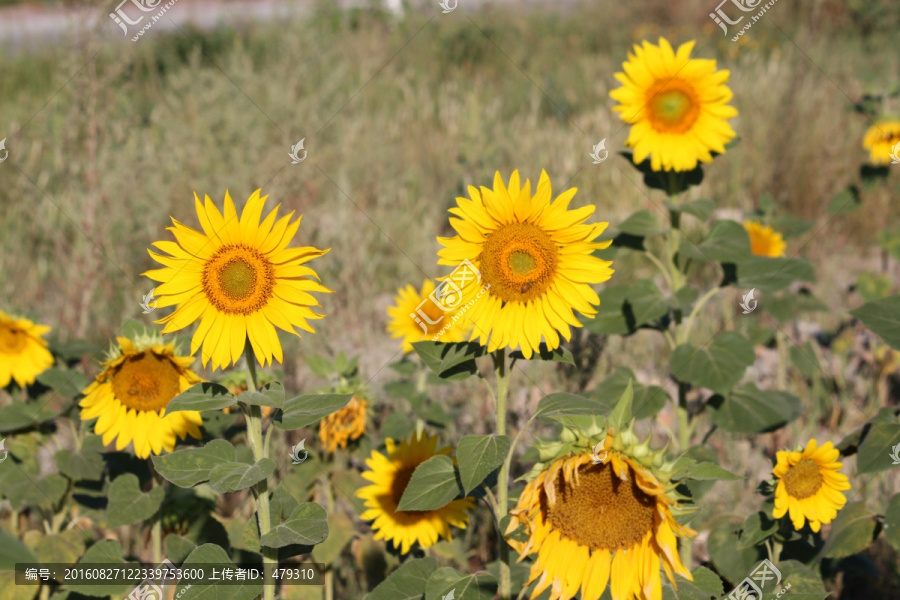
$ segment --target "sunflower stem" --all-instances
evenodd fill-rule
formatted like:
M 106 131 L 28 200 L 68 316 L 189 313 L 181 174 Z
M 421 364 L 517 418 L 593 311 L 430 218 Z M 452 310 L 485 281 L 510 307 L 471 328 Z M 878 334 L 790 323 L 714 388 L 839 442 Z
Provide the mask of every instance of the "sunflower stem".
M 159 565 L 162 560 L 162 511 L 160 509 L 155 518 L 151 528 L 152 552 L 153 565 Z M 148 460 L 148 462 L 152 476 L 153 487 L 162 487 L 162 482 L 160 476 L 154 467 L 152 460 Z
M 502 521 L 508 511 L 508 484 L 510 465 L 510 461 L 506 460 L 501 467 L 498 477 L 497 510 L 496 515 L 498 530 L 499 556 L 499 600 L 510 600 L 511 596 L 510 561 L 509 547 L 504 538 L 503 534 Z M 506 407 L 509 388 L 509 376 L 506 366 L 505 349 L 499 349 L 493 355 L 497 387 L 496 399 L 497 419 L 497 436 L 506 436 Z
M 335 504 L 334 493 L 331 481 L 327 474 L 325 474 L 322 481 L 325 495 L 327 514 L 334 514 L 335 508 Z M 327 565 L 328 569 L 325 574 L 324 591 L 324 600 L 334 600 L 334 565 Z

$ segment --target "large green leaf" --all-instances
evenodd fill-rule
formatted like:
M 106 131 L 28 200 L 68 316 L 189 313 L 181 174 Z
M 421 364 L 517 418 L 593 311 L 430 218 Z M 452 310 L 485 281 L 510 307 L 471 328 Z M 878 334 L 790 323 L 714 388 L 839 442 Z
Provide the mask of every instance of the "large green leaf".
M 887 422 L 873 422 L 859 446 L 857 462 L 858 473 L 872 473 L 891 469 L 900 463 L 900 424 Z M 898 460 L 893 459 L 896 455 Z
M 110 565 L 120 568 L 128 569 L 138 567 L 138 563 L 126 562 L 123 558 L 123 552 L 121 544 L 115 540 L 101 540 L 92 545 L 82 556 L 75 565 Z M 79 580 L 78 582 L 67 583 L 62 586 L 63 590 L 69 590 L 78 594 L 96 597 L 106 597 L 111 595 L 115 597 L 123 597 L 134 586 L 133 582 L 123 582 L 122 584 L 94 583 Z
M 627 302 L 624 308 L 626 321 L 633 330 L 658 319 L 667 313 L 669 309 L 669 300 L 662 294 L 653 280 L 649 279 L 642 279 L 633 284 L 628 291 Z
M 282 429 L 291 430 L 303 428 L 317 422 L 326 416 L 335 412 L 345 407 L 352 397 L 352 394 L 307 394 L 284 400 L 284 409 L 275 415 L 273 421 L 276 426 Z
M 569 364 L 574 364 L 574 359 L 572 353 L 564 347 L 560 346 L 553 350 L 549 350 L 545 343 L 541 343 L 538 348 L 537 352 L 533 353 L 530 360 L 540 360 L 550 362 L 557 362 Z M 517 350 L 510 353 L 510 357 L 520 360 L 526 360 L 521 350 Z
M 412 343 L 415 351 L 426 365 L 436 374 L 443 379 L 452 380 L 465 379 L 477 371 L 475 359 L 486 354 L 486 348 L 474 342 L 447 343 L 426 341 Z
M 788 392 L 759 390 L 753 383 L 749 383 L 733 391 L 728 397 L 716 396 L 709 402 L 716 409 L 712 419 L 716 425 L 726 431 L 734 433 L 761 433 L 775 430 L 794 420 L 801 414 L 802 405 L 799 399 Z
M 14 536 L 4 529 L 0 528 L 0 571 L 13 570 L 16 563 L 38 563 L 39 561 L 25 545 Z
M 313 561 L 329 566 L 339 558 L 343 549 L 355 536 L 354 523 L 346 514 L 338 512 L 328 516 L 327 525 L 327 538 L 316 546 L 312 552 Z
M 459 442 L 456 453 L 459 466 L 460 477 L 464 492 L 467 494 L 481 483 L 490 473 L 504 462 L 509 452 L 511 443 L 507 436 L 487 435 L 482 436 L 474 435 L 462 436 Z
M 449 457 L 442 455 L 438 455 L 430 458 L 418 465 L 412 475 L 403 493 L 398 506 L 398 510 L 405 511 L 420 511 L 433 510 L 444 507 L 457 497 L 462 496 L 462 490 L 453 461 Z
M 697 462 L 689 458 L 685 458 L 686 464 L 677 469 L 674 477 L 679 480 L 688 479 L 699 481 L 734 480 L 743 479 L 745 478 L 725 469 L 714 463 L 710 462 Z M 679 464 L 685 464 L 680 461 Z
M 38 506 L 49 507 L 55 506 L 63 497 L 68 487 L 68 481 L 61 474 L 53 474 L 43 477 L 36 475 L 27 474 L 20 469 L 18 465 L 10 464 L 8 473 L 4 473 L 3 486 L 0 490 L 0 497 L 5 496 L 9 501 L 14 510 L 20 510 L 26 507 Z
M 753 344 L 743 336 L 735 332 L 726 332 L 704 347 L 698 348 L 690 344 L 682 344 L 675 349 L 669 361 L 670 370 L 677 380 L 707 388 L 722 394 L 726 393 L 742 379 L 745 369 L 754 363 Z
M 596 400 L 569 393 L 554 393 L 546 396 L 539 401 L 534 417 L 544 419 L 553 419 L 561 417 L 578 415 L 591 416 L 606 416 L 613 409 Z
M 493 600 L 497 592 L 497 580 L 487 572 L 482 572 L 469 575 L 462 574 L 449 566 L 435 570 L 430 576 L 426 584 L 425 595 L 425 600 L 489 600 Z
M 34 402 L 24 402 L 14 401 L 0 409 L 0 434 L 4 433 L 33 427 L 39 424 L 54 420 L 58 415 L 57 412 L 41 404 Z
M 697 245 L 687 240 L 682 241 L 679 248 L 679 255 L 689 258 L 706 261 L 724 263 L 736 263 L 752 256 L 749 235 L 741 224 L 730 220 L 724 220 L 714 223 L 705 239 Z
M 867 303 L 852 311 L 851 314 L 859 319 L 873 332 L 882 337 L 885 342 L 895 350 L 900 350 L 900 296 L 894 296 Z
M 38 382 L 52 389 L 61 396 L 70 399 L 81 394 L 90 382 L 86 376 L 79 371 L 57 367 L 53 367 L 43 372 L 36 377 Z
M 661 235 L 669 231 L 669 227 L 661 227 L 653 213 L 648 210 L 639 210 L 628 216 L 617 228 L 619 231 L 633 236 L 646 237 Z
M 166 407 L 166 414 L 182 411 L 201 411 L 220 410 L 235 404 L 235 398 L 225 386 L 211 382 L 202 382 L 191 387 L 173 398 Z
M 264 547 L 279 548 L 294 544 L 308 546 L 312 546 L 321 542 L 328 537 L 329 530 L 326 511 L 319 505 L 315 503 L 305 503 L 299 505 L 291 514 L 287 520 L 273 526 L 271 530 L 260 538 L 260 542 Z
M 871 542 L 876 524 L 875 515 L 866 508 L 864 502 L 854 502 L 846 505 L 839 511 L 837 516 L 832 523 L 831 530 L 821 551 L 821 556 L 825 558 L 843 558 L 863 551 Z
M 84 532 L 77 527 L 74 529 L 70 529 L 54 534 L 40 535 L 33 547 L 36 555 L 40 557 L 40 562 L 44 564 L 63 564 L 70 565 L 76 563 L 78 559 L 85 551 Z M 23 559 L 18 562 L 27 562 Z
M 176 589 L 175 596 L 180 600 L 252 600 L 262 595 L 262 583 L 257 581 L 240 584 L 231 583 L 227 585 L 207 584 L 179 584 Z M 203 544 L 190 553 L 180 568 L 187 570 L 195 568 L 200 569 L 204 568 L 210 573 L 209 565 L 234 565 L 224 549 L 214 544 Z
M 743 548 L 739 547 L 740 539 L 737 532 L 740 526 L 733 523 L 720 521 L 717 525 L 712 526 L 707 541 L 708 553 L 717 571 L 731 582 L 739 582 L 749 575 L 758 562 L 764 558 L 764 551 L 757 547 Z
M 424 600 L 427 582 L 430 576 L 437 568 L 437 560 L 432 557 L 408 560 L 393 572 L 370 593 L 366 596 L 364 600 Z
M 53 456 L 60 473 L 73 480 L 99 480 L 103 474 L 104 466 L 103 458 L 99 448 L 90 446 L 84 442 L 80 451 L 75 452 L 66 450 L 59 450 Z M 95 439 L 99 441 L 99 436 L 90 436 L 86 439 Z
M 164 547 L 167 558 L 176 564 L 181 564 L 187 557 L 197 546 L 191 540 L 173 533 L 169 533 L 164 540 Z
M 272 382 L 264 386 L 257 392 L 249 391 L 243 393 L 237 397 L 237 401 L 250 405 L 266 406 L 279 409 L 283 408 L 285 397 L 285 392 L 281 382 Z
M 702 221 L 707 221 L 715 209 L 716 205 L 714 200 L 707 198 L 702 198 L 681 204 L 665 200 L 664 204 L 667 208 L 691 215 Z
M 632 410 L 634 418 L 639 420 L 651 417 L 661 410 L 669 397 L 663 388 L 653 385 L 644 385 L 636 382 L 636 377 L 633 371 L 627 367 L 620 367 L 615 373 L 597 385 L 595 389 L 588 393 L 589 397 L 599 401 L 606 407 L 604 414 L 608 413 L 613 408 L 627 388 L 629 382 L 633 382 L 633 389 Z
M 692 571 L 693 581 L 688 581 L 679 576 L 677 582 L 677 589 L 667 579 L 663 578 L 663 600 L 709 600 L 713 598 L 717 598 L 723 594 L 723 586 L 720 577 L 705 567 L 698 567 Z
M 883 528 L 884 537 L 893 547 L 896 551 L 900 552 L 900 494 L 895 494 L 891 499 L 886 510 Z
M 780 597 L 794 600 L 825 600 L 833 595 L 826 590 L 821 578 L 815 570 L 796 560 L 783 560 L 778 563 L 777 567 L 780 571 L 782 576 L 780 586 L 771 588 L 772 597 L 786 588 L 789 590 Z M 768 586 L 765 591 L 770 592 Z
M 815 270 L 807 258 L 779 258 L 758 256 L 745 259 L 737 265 L 738 285 L 744 288 L 755 288 L 766 291 L 775 291 L 783 289 L 797 281 L 810 282 L 815 282 Z
M 192 448 L 176 451 L 170 454 L 152 457 L 153 465 L 162 477 L 174 484 L 183 487 L 191 487 L 210 479 L 210 470 L 219 465 L 235 461 L 235 447 L 225 440 L 213 440 L 201 448 Z
M 107 526 L 114 527 L 136 523 L 148 519 L 156 513 L 161 505 L 165 495 L 165 489 L 160 486 L 153 486 L 148 493 L 142 492 L 137 476 L 130 473 L 121 475 L 112 481 L 109 490 L 109 503 L 107 509 Z
M 774 519 L 764 511 L 759 511 L 750 515 L 745 519 L 741 533 L 739 547 L 744 548 L 752 547 L 761 543 L 775 533 L 778 529 L 778 521 Z
M 250 487 L 269 477 L 274 473 L 276 465 L 271 458 L 263 458 L 251 465 L 239 462 L 227 462 L 219 464 L 212 468 L 209 473 L 209 483 L 212 488 L 221 493 L 229 493 L 239 491 Z
M 581 320 L 587 330 L 596 334 L 625 335 L 631 332 L 630 328 L 623 311 L 623 307 L 628 297 L 630 286 L 626 285 L 609 286 L 600 292 L 601 303 L 597 308 L 597 314 L 592 318 L 581 317 Z

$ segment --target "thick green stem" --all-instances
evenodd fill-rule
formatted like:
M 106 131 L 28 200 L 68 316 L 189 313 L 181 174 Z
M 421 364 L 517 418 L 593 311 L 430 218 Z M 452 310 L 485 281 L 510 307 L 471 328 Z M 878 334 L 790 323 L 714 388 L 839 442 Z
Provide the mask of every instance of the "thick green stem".
M 498 477 L 497 510 L 496 518 L 498 525 L 499 551 L 499 600 L 511 600 L 510 558 L 509 547 L 503 536 L 502 521 L 508 512 L 508 492 L 510 461 L 506 460 L 501 467 Z M 506 436 L 507 399 L 509 388 L 509 375 L 506 368 L 505 349 L 500 349 L 493 354 L 497 388 L 496 402 L 497 418 L 497 436 Z
M 687 384 L 683 382 L 678 382 L 678 407 L 676 408 L 679 426 L 678 428 L 680 452 L 686 452 L 690 445 L 691 429 L 690 416 L 687 406 Z M 692 565 L 691 541 L 687 538 L 679 538 L 679 549 L 682 562 L 687 569 L 691 569 Z
M 335 505 L 333 489 L 327 473 L 323 478 L 323 485 L 325 496 L 327 512 L 328 516 L 334 514 Z M 324 590 L 324 600 L 334 600 L 334 570 L 333 565 L 328 565 L 325 575 Z
M 162 561 L 162 511 L 160 510 L 157 514 L 151 527 L 152 555 L 153 565 L 158 566 Z M 155 469 L 151 460 L 148 460 L 149 467 L 152 475 L 152 483 L 153 487 L 160 487 L 163 485 L 161 477 Z

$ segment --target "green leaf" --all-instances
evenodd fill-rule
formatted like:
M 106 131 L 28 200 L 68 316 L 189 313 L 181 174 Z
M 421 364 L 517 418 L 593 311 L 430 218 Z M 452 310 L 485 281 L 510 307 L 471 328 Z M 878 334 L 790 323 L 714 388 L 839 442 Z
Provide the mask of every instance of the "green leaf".
M 281 382 L 273 382 L 263 386 L 260 390 L 255 392 L 249 391 L 243 393 L 237 397 L 237 401 L 250 405 L 265 406 L 279 409 L 283 408 L 285 399 L 285 392 Z
M 634 394 L 632 382 L 630 380 L 625 390 L 613 410 L 610 414 L 608 420 L 608 425 L 618 431 L 623 431 L 632 418 L 632 402 Z
M 38 506 L 51 507 L 57 504 L 63 498 L 69 483 L 62 475 L 52 474 L 39 479 L 36 474 L 33 478 L 17 469 L 8 479 L 4 477 L 4 485 L 0 492 L 7 497 L 13 509 L 20 510 L 26 507 Z
M 739 547 L 740 540 L 736 532 L 739 526 L 728 522 L 722 522 L 711 528 L 707 541 L 708 553 L 717 571 L 730 581 L 739 582 L 749 575 L 757 564 L 764 558 L 765 551 L 758 547 L 744 548 Z
M 63 564 L 70 565 L 76 563 L 79 557 L 84 553 L 85 549 L 83 538 L 84 532 L 76 528 L 66 530 L 60 533 L 41 536 L 34 546 L 35 554 L 40 557 L 40 562 L 44 564 Z M 17 562 L 27 562 L 22 559 Z
M 345 407 L 352 397 L 352 394 L 306 394 L 285 400 L 283 411 L 276 414 L 273 420 L 274 424 L 281 429 L 292 430 L 306 427 Z
M 191 540 L 173 533 L 169 533 L 164 540 L 164 547 L 167 558 L 176 564 L 181 564 L 187 557 L 197 546 Z
M 546 396 L 539 401 L 534 417 L 544 419 L 553 419 L 566 416 L 583 415 L 589 416 L 593 415 L 602 416 L 609 414 L 610 409 L 596 400 L 569 393 L 554 393 Z
M 677 380 L 707 388 L 719 393 L 724 394 L 740 381 L 747 367 L 753 364 L 755 358 L 752 343 L 737 332 L 727 332 L 713 340 L 711 344 L 701 348 L 697 348 L 690 344 L 682 344 L 675 349 L 669 361 L 670 370 Z
M 849 313 L 857 318 L 874 333 L 880 336 L 893 349 L 900 350 L 900 296 L 894 296 L 869 302 Z
M 312 557 L 314 562 L 324 564 L 328 566 L 335 562 L 339 557 L 344 547 L 355 537 L 354 524 L 344 513 L 335 513 L 328 516 L 327 527 L 327 538 L 316 546 L 312 552 Z
M 874 514 L 866 509 L 864 502 L 854 502 L 846 505 L 840 510 L 832 523 L 831 530 L 821 551 L 821 556 L 825 558 L 841 558 L 855 554 L 864 550 L 872 540 L 876 523 Z
M 533 354 L 529 360 L 539 360 L 551 362 L 556 362 L 570 364 L 574 364 L 574 359 L 571 352 L 561 346 L 553 350 L 549 350 L 544 342 L 539 345 L 538 352 Z M 519 360 L 526 360 L 521 350 L 517 350 L 510 353 L 510 357 Z
M 859 447 L 857 462 L 857 470 L 859 474 L 884 471 L 892 468 L 898 464 L 891 455 L 900 457 L 900 424 L 884 422 L 873 423 Z
M 412 345 L 415 351 L 426 365 L 436 374 L 443 379 L 452 380 L 464 379 L 477 372 L 475 359 L 484 355 L 487 350 L 482 346 L 474 342 L 445 343 L 428 341 L 414 342 Z
M 275 525 L 272 529 L 260 538 L 260 542 L 264 547 L 279 548 L 294 544 L 312 546 L 321 542 L 328 537 L 329 531 L 326 512 L 321 506 L 315 503 L 302 503 L 294 510 L 286 521 Z
M 713 422 L 723 430 L 733 433 L 760 433 L 773 431 L 796 419 L 801 414 L 802 404 L 797 397 L 787 392 L 759 390 L 752 382 L 737 389 L 726 397 L 716 396 L 710 400 L 710 405 L 715 408 Z
M 679 249 L 679 255 L 697 260 L 724 263 L 736 263 L 753 256 L 748 233 L 741 224 L 730 220 L 722 220 L 713 224 L 705 239 L 698 246 L 687 240 L 682 240 Z
M 436 570 L 430 576 L 426 584 L 425 593 L 425 600 L 442 600 L 452 593 L 453 600 L 493 600 L 497 592 L 497 581 L 493 576 L 486 572 L 477 573 L 472 575 L 465 575 L 448 566 Z
M 581 317 L 581 320 L 587 330 L 596 334 L 625 335 L 631 332 L 623 310 L 623 306 L 627 300 L 630 286 L 624 285 L 606 287 L 600 294 L 601 302 L 597 309 L 597 314 L 592 318 Z
M 507 436 L 487 435 L 482 436 L 474 435 L 466 435 L 460 439 L 456 453 L 459 466 L 460 477 L 465 495 L 477 487 L 490 473 L 505 461 L 509 452 L 511 443 Z
M 191 448 L 177 451 L 164 455 L 152 457 L 153 465 L 162 477 L 172 483 L 181 487 L 192 487 L 202 482 L 209 480 L 211 470 L 216 466 L 235 461 L 235 448 L 228 442 L 224 440 L 213 440 L 201 448 Z
M 778 521 L 774 519 L 763 511 L 759 511 L 750 515 L 745 519 L 740 537 L 739 548 L 747 548 L 756 546 L 774 534 L 778 529 Z
M 719 597 L 724 593 L 722 582 L 718 575 L 705 567 L 700 566 L 692 571 L 693 581 L 688 581 L 679 576 L 677 582 L 677 589 L 664 577 L 662 600 L 708 600 Z
M 81 394 L 84 389 L 88 386 L 89 382 L 87 378 L 79 371 L 57 367 L 53 367 L 43 372 L 36 377 L 38 382 L 52 389 L 61 396 L 65 398 L 73 398 Z
M 715 200 L 707 198 L 702 198 L 681 204 L 665 201 L 664 204 L 667 208 L 691 215 L 701 221 L 707 221 L 712 214 L 716 206 Z
M 862 200 L 860 195 L 859 190 L 856 186 L 851 186 L 835 195 L 831 200 L 826 210 L 828 214 L 833 216 L 841 213 L 845 215 L 849 214 L 862 204 Z
M 649 418 L 658 413 L 665 406 L 666 400 L 670 398 L 663 388 L 653 385 L 644 385 L 636 382 L 636 377 L 632 370 L 627 367 L 620 367 L 615 373 L 597 385 L 595 389 L 587 394 L 590 398 L 598 400 L 606 407 L 603 414 L 608 414 L 623 395 L 630 382 L 633 382 L 633 392 L 632 409 L 634 418 L 638 420 Z
M 25 545 L 14 536 L 4 529 L 0 528 L 0 571 L 14 570 L 15 563 L 38 563 L 39 561 Z
M 17 401 L 13 401 L 12 403 L 0 409 L 0 434 L 29 428 L 53 420 L 58 416 L 57 412 L 42 405 L 32 402 L 26 403 Z
M 883 529 L 883 533 L 885 538 L 896 551 L 900 552 L 900 494 L 895 494 L 891 499 L 885 514 Z
M 775 291 L 783 289 L 795 282 L 802 281 L 811 283 L 816 281 L 814 268 L 807 258 L 791 258 L 754 256 L 741 261 L 737 266 L 738 281 L 736 285 L 746 288 L 754 288 L 765 291 Z
M 365 598 L 365 600 L 424 600 L 426 591 L 426 585 L 430 576 L 437 568 L 437 560 L 432 557 L 408 560 L 392 573 L 369 594 Z
M 208 584 L 178 585 L 174 596 L 181 600 L 252 600 L 262 595 L 262 582 L 249 582 L 245 584 L 231 583 L 227 585 Z M 234 565 L 224 549 L 214 544 L 203 544 L 192 551 L 181 566 L 182 569 L 202 568 L 211 564 L 220 565 Z
M 779 590 L 784 590 L 786 586 L 790 585 L 788 592 L 780 597 L 795 600 L 824 600 L 832 596 L 825 588 L 821 578 L 815 570 L 796 560 L 782 560 L 777 564 L 782 576 L 780 588 L 772 588 L 772 593 L 777 594 Z
M 734 480 L 743 479 L 745 478 L 727 470 L 714 463 L 708 462 L 699 462 L 691 465 L 683 470 L 678 472 L 675 478 L 680 480 L 683 479 L 689 479 L 699 481 L 724 480 Z
M 160 486 L 153 486 L 148 493 L 142 493 L 137 475 L 127 473 L 119 476 L 110 483 L 109 494 L 109 503 L 107 509 L 107 526 L 114 527 L 133 524 L 148 519 L 156 514 L 163 501 L 165 494 L 164 488 Z
M 102 540 L 93 544 L 82 556 L 75 565 L 89 565 L 106 564 L 126 569 L 139 567 L 139 563 L 127 562 L 122 558 L 123 552 L 121 544 L 114 540 Z M 133 582 L 124 582 L 120 585 L 104 583 L 100 584 L 85 584 L 81 582 L 77 585 L 63 585 L 62 590 L 69 590 L 80 595 L 99 597 L 105 597 L 109 596 L 122 597 L 135 586 Z
M 269 458 L 263 458 L 253 465 L 237 462 L 226 462 L 213 467 L 209 473 L 209 483 L 212 488 L 221 493 L 229 493 L 239 491 L 250 487 L 271 476 L 275 470 L 275 462 Z
M 442 455 L 437 455 L 428 459 L 417 466 L 404 491 L 397 510 L 406 511 L 419 511 L 434 510 L 444 507 L 456 498 L 462 496 L 462 490 L 453 461 L 449 457 Z
M 669 231 L 669 227 L 661 227 L 656 218 L 649 210 L 640 210 L 633 213 L 624 220 L 618 227 L 618 231 L 631 235 L 642 237 L 650 237 L 664 234 Z
M 219 384 L 211 382 L 203 382 L 195 385 L 173 398 L 166 407 L 166 414 L 182 411 L 201 411 L 220 410 L 235 404 L 235 397 L 229 392 L 227 388 Z
M 791 360 L 791 364 L 796 368 L 804 375 L 811 378 L 817 376 L 821 371 L 818 359 L 810 342 L 806 341 L 804 344 L 797 346 L 791 346 L 789 353 Z
M 856 286 L 856 290 L 864 302 L 870 302 L 880 300 L 886 298 L 890 295 L 893 288 L 893 280 L 887 275 L 881 275 L 869 272 L 863 272 L 858 275 Z
M 658 319 L 667 313 L 669 309 L 669 300 L 664 297 L 653 280 L 643 279 L 631 286 L 627 298 L 627 304 L 624 308 L 626 321 L 632 330 Z
M 102 477 L 104 466 L 102 454 L 98 451 L 88 449 L 83 446 L 80 452 L 73 452 L 66 450 L 57 451 L 54 455 L 54 459 L 58 469 L 65 476 L 75 481 L 84 480 L 96 481 Z

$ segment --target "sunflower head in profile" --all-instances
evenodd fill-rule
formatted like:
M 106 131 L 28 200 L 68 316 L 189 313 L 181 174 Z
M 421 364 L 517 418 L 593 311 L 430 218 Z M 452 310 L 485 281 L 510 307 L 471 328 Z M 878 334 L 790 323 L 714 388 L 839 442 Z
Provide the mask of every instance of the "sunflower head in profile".
M 366 410 L 369 404 L 358 395 L 354 395 L 345 407 L 327 416 L 320 422 L 318 435 L 321 441 L 325 446 L 327 452 L 332 453 L 338 448 L 346 448 L 349 442 L 359 439 L 366 431 Z
M 752 253 L 757 256 L 776 257 L 783 257 L 785 253 L 786 245 L 782 235 L 770 226 L 766 226 L 759 222 L 749 221 L 745 221 L 743 225 L 748 234 L 750 240 Z
M 437 449 L 438 438 L 418 431 L 397 445 L 390 437 L 385 441 L 387 456 L 374 450 L 366 462 L 368 469 L 361 475 L 373 484 L 357 490 L 356 495 L 365 501 L 366 510 L 361 516 L 362 520 L 372 521 L 371 526 L 375 532 L 375 539 L 389 540 L 403 554 L 407 554 L 416 542 L 423 548 L 429 548 L 441 538 L 448 540 L 452 539 L 450 526 L 466 529 L 469 519 L 467 513 L 475 504 L 472 498 L 458 499 L 439 509 L 427 511 L 401 511 L 397 508 L 416 467 L 433 456 L 449 454 L 453 450 L 449 447 Z
M 593 252 L 609 247 L 611 241 L 596 242 L 609 223 L 584 223 L 596 211 L 593 205 L 569 210 L 569 205 L 577 190 L 573 187 L 552 200 L 550 178 L 543 170 L 533 196 L 529 179 L 523 185 L 516 170 L 506 186 L 499 172 L 495 175 L 493 189 L 469 187 L 470 199 L 456 198 L 458 206 L 451 209 L 450 223 L 457 233 L 454 237 L 437 239 L 444 247 L 439 252 L 439 264 L 463 268 L 467 260 L 479 274 L 466 277 L 462 287 L 462 302 L 466 309 L 466 320 L 472 324 L 471 340 L 476 339 L 491 352 L 501 348 L 521 348 L 525 358 L 530 358 L 543 341 L 551 351 L 560 345 L 560 335 L 567 340 L 571 337 L 570 327 L 582 326 L 574 312 L 593 317 L 601 300 L 591 286 L 606 281 L 612 276 L 611 262 L 593 256 Z
M 661 568 L 674 586 L 674 573 L 692 581 L 691 572 L 683 566 L 678 553 L 677 538 L 694 535 L 694 531 L 679 524 L 672 513 L 685 512 L 677 503 L 680 498 L 674 490 L 670 469 L 659 454 L 650 453 L 648 443 L 639 444 L 631 431 L 616 432 L 611 429 L 593 447 L 587 443 L 574 454 L 566 443 L 566 453 L 555 458 L 541 457 L 545 460 L 534 472 L 537 476 L 527 484 L 510 516 L 507 539 L 523 560 L 527 555 L 536 555 L 531 568 L 528 584 L 536 582 L 530 598 L 536 598 L 549 588 L 553 599 L 569 600 L 580 592 L 582 600 L 598 600 L 609 585 L 612 600 L 658 600 L 662 594 Z
M 0 389 L 8 386 L 14 379 L 19 387 L 33 384 L 37 376 L 54 365 L 53 355 L 47 350 L 48 344 L 42 336 L 50 331 L 50 326 L 38 325 L 27 319 L 13 317 L 0 310 Z
M 275 327 L 299 336 L 295 328 L 315 333 L 307 321 L 323 317 L 311 309 L 320 305 L 310 292 L 331 292 L 318 282 L 318 274 L 304 263 L 329 252 L 311 247 L 288 247 L 300 225 L 300 218 L 291 222 L 294 211 L 276 220 L 280 204 L 260 222 L 266 197 L 258 190 L 249 198 L 239 218 L 230 195 L 226 192 L 222 213 L 207 195 L 203 204 L 195 194 L 195 205 L 202 231 L 198 231 L 173 219 L 174 226 L 169 228 L 177 241 L 162 241 L 152 244 L 168 255 L 149 251 L 151 257 L 165 267 L 143 273 L 148 277 L 163 284 L 156 287 L 157 307 L 178 306 L 175 311 L 157 322 L 166 324 L 163 333 L 177 331 L 199 321 L 191 343 L 192 354 L 202 347 L 202 360 L 204 367 L 211 360 L 213 369 L 224 368 L 238 360 L 244 351 L 248 339 L 257 358 L 265 365 L 275 360 L 282 362 L 284 354 Z
M 737 116 L 737 110 L 728 104 L 733 95 L 726 83 L 730 75 L 729 70 L 716 70 L 716 60 L 690 59 L 695 41 L 684 43 L 675 51 L 666 39 L 660 37 L 658 46 L 646 41 L 634 47 L 623 66 L 624 72 L 614 74 L 622 86 L 610 92 L 610 97 L 620 103 L 613 108 L 631 128 L 626 144 L 634 149 L 633 162 L 640 165 L 649 155 L 653 171 L 691 171 L 700 162 L 712 162 L 713 153 L 725 153 L 725 145 L 737 136 L 726 120 Z
M 402 342 L 403 353 L 411 353 L 413 349 L 412 343 L 433 339 L 437 334 L 439 342 L 459 342 L 464 340 L 468 331 L 465 324 L 456 319 L 456 311 L 447 311 L 430 297 L 436 287 L 432 280 L 425 279 L 419 292 L 411 285 L 399 289 L 392 306 L 388 308 L 389 323 L 387 329 L 392 338 L 399 338 Z
M 103 363 L 103 370 L 83 392 L 85 396 L 80 403 L 82 420 L 97 419 L 93 429 L 102 439 L 104 446 L 116 439 L 116 449 L 120 451 L 133 442 L 134 452 L 140 458 L 147 458 L 152 454 L 174 451 L 176 437 L 184 439 L 189 435 L 200 440 L 202 420 L 199 411 L 184 411 L 166 414 L 166 407 L 173 398 L 202 380 L 190 368 L 194 361 L 194 357 L 177 355 L 174 343 L 165 344 L 153 337 L 137 340 L 119 336 L 108 360 Z
M 776 464 L 772 472 L 778 480 L 775 492 L 773 517 L 778 519 L 788 514 L 794 527 L 799 532 L 807 520 L 813 532 L 818 532 L 823 524 L 828 524 L 836 517 L 837 513 L 846 503 L 846 497 L 841 492 L 851 488 L 848 478 L 839 471 L 843 465 L 838 460 L 840 453 L 829 441 L 820 447 L 816 439 L 811 439 L 802 451 L 779 451 L 776 455 Z
M 882 119 L 869 127 L 863 139 L 863 148 L 869 151 L 869 161 L 875 165 L 884 165 L 892 163 L 895 157 L 900 158 L 900 119 Z

